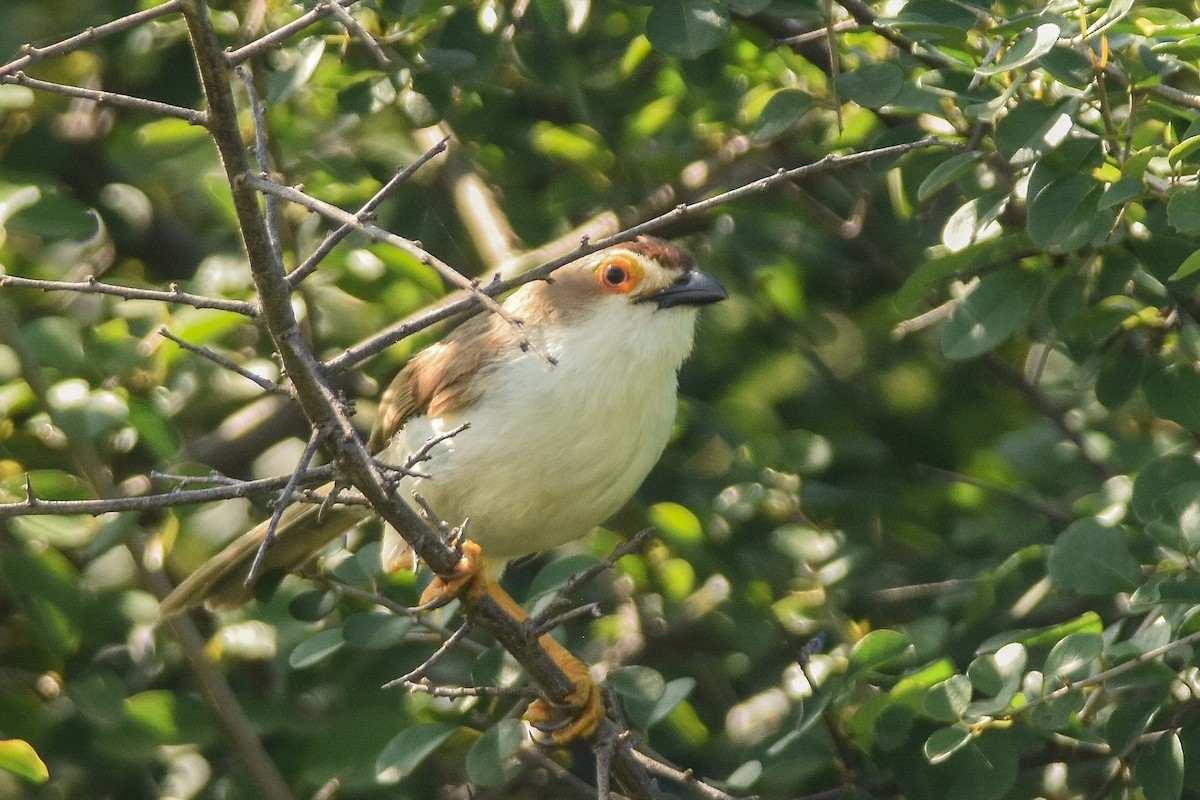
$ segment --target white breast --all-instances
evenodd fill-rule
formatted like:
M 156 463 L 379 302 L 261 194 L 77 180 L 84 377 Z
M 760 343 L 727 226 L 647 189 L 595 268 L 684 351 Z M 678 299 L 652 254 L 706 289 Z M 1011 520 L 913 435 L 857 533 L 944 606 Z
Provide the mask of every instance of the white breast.
M 618 510 L 633 494 L 659 458 L 669 437 L 676 410 L 676 372 L 691 348 L 695 311 L 688 308 L 658 310 L 651 304 L 631 304 L 623 297 L 603 298 L 613 305 L 586 318 L 529 331 L 531 336 L 558 361 L 553 368 L 533 352 L 522 353 L 493 369 L 482 397 L 465 411 L 411 420 L 381 457 L 396 464 L 434 435 L 469 422 L 470 428 L 436 447 L 421 468 L 432 477 L 409 482 L 448 523 L 456 524 L 470 517 L 469 533 L 492 562 L 551 548 L 586 533 Z

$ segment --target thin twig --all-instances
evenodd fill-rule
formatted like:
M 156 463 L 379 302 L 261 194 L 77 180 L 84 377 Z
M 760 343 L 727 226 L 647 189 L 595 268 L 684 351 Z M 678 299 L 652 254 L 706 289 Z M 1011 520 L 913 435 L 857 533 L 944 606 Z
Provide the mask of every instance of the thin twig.
M 344 225 L 352 225 L 374 240 L 381 241 L 415 257 L 424 265 L 432 268 L 452 285 L 469 292 L 489 311 L 498 315 L 520 335 L 521 348 L 535 352 L 551 365 L 555 363 L 554 358 L 540 349 L 523 331 L 523 322 L 513 316 L 490 295 L 482 290 L 477 282 L 470 279 L 424 249 L 418 243 L 388 231 L 372 223 L 360 220 L 353 214 L 309 195 L 293 187 L 285 186 L 260 175 L 246 174 L 243 179 L 247 185 L 263 193 L 276 195 Z
M 550 618 L 557 614 L 560 610 L 569 606 L 571 596 L 582 586 L 588 583 L 607 570 L 613 568 L 618 560 L 627 555 L 642 551 L 654 532 L 654 528 L 646 528 L 636 534 L 628 541 L 617 546 L 605 559 L 570 577 L 558 591 L 553 599 L 547 603 L 539 615 L 530 621 L 531 626 L 540 633 L 544 632 L 542 628 Z
M 159 334 L 186 350 L 202 357 L 225 369 L 229 370 L 252 382 L 267 392 L 289 398 L 293 395 L 287 387 L 273 382 L 237 364 L 230 359 L 205 346 L 196 345 L 181 338 L 172 333 L 164 327 L 159 329 Z
M 381 688 L 388 689 L 400 685 L 407 685 L 418 680 L 439 661 L 460 641 L 470 632 L 471 626 L 469 622 L 465 622 L 449 636 L 445 640 L 425 661 L 406 674 L 386 682 Z
M 322 442 L 326 439 L 328 432 L 324 427 L 314 427 L 304 450 L 298 462 L 273 509 L 265 534 L 258 547 L 244 582 L 245 586 L 252 587 L 257 579 L 266 553 L 275 540 L 277 532 L 283 513 L 290 504 L 294 494 Z
M 0 77 L 15 74 L 37 60 L 73 52 L 86 45 L 111 35 L 129 30 L 152 20 L 177 11 L 180 4 L 179 0 L 168 0 L 160 5 L 130 14 L 94 27 L 89 27 L 79 33 L 61 40 L 53 44 L 40 47 L 28 44 L 22 46 L 20 57 L 0 67 Z
M 481 697 L 514 697 L 533 700 L 539 697 L 536 691 L 528 687 L 519 686 L 507 687 L 481 686 L 449 686 L 435 684 L 427 678 L 422 678 L 414 682 L 403 684 L 405 689 L 426 693 L 433 696 L 448 698 Z
M 236 66 L 236 71 L 245 88 L 253 122 L 254 144 L 252 149 L 258 168 L 263 175 L 270 174 L 270 161 L 266 129 L 266 109 L 259 97 L 250 68 L 243 63 Z M 274 196 L 264 195 L 264 208 L 268 233 L 277 258 L 282 261 L 282 245 L 280 241 L 278 204 Z
M 292 36 L 307 28 L 317 21 L 332 14 L 331 4 L 322 3 L 296 19 L 241 47 L 227 51 L 224 60 L 231 66 L 239 64 L 261 52 L 278 46 Z M 356 4 L 359 0 L 335 0 L 339 6 L 346 7 Z
M 634 758 L 640 763 L 652 774 L 669 779 L 686 787 L 695 795 L 706 800 L 758 800 L 757 796 L 753 795 L 742 798 L 723 791 L 697 778 L 691 769 L 679 769 L 647 754 L 635 748 L 632 752 Z
M 177 284 L 172 284 L 168 291 L 136 288 L 103 283 L 92 277 L 79 281 L 62 281 L 33 279 L 10 275 L 0 275 L 0 288 L 27 288 L 45 291 L 64 291 L 85 294 L 99 294 L 119 297 L 127 300 L 140 299 L 151 300 L 171 304 L 179 304 L 201 309 L 213 309 L 239 314 L 252 319 L 258 317 L 258 311 L 254 304 L 243 301 L 209 297 L 180 291 Z
M 14 84 L 40 91 L 93 101 L 99 104 L 143 112 L 153 115 L 181 119 L 194 125 L 203 126 L 206 122 L 206 112 L 130 95 L 52 82 L 30 77 L 20 70 L 10 74 L 0 74 L 0 84 Z
M 126 511 L 146 511 L 241 498 L 279 490 L 286 486 L 291 475 L 247 481 L 225 478 L 221 485 L 207 489 L 181 490 L 130 497 L 115 497 L 85 500 L 42 500 L 30 494 L 20 502 L 0 504 L 0 519 L 28 515 L 97 515 Z M 324 483 L 335 475 L 334 465 L 326 465 L 309 470 L 303 477 L 304 483 Z
M 381 67 L 388 69 L 394 66 L 394 60 L 383 48 L 375 37 L 363 27 L 343 5 L 335 0 L 324 0 L 324 3 L 337 18 L 364 46 L 372 55 Z
M 399 170 L 369 199 L 353 214 L 357 221 L 366 221 L 386 198 L 401 185 L 407 182 L 418 170 L 435 157 L 446 150 L 447 138 L 443 139 L 428 149 L 425 153 L 410 165 Z M 329 233 L 313 252 L 287 276 L 290 285 L 294 287 L 306 277 L 316 270 L 322 260 L 343 240 L 351 233 L 360 228 L 358 224 L 345 223 Z

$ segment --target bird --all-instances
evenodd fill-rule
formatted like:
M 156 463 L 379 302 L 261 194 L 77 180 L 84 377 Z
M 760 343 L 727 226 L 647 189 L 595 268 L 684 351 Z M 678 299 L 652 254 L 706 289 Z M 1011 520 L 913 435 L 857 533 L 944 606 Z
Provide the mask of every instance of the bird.
M 547 280 L 525 283 L 503 301 L 504 314 L 478 314 L 412 357 L 382 394 L 367 448 L 383 465 L 409 465 L 418 453 L 421 467 L 399 481 L 401 496 L 419 495 L 436 517 L 456 525 L 469 519 L 469 540 L 462 544 L 461 569 L 453 576 L 436 576 L 422 597 L 422 604 L 446 602 L 461 591 L 488 591 L 512 614 L 522 620 L 526 612 L 495 583 L 506 562 L 547 550 L 583 536 L 614 514 L 631 498 L 666 448 L 676 416 L 678 372 L 692 350 L 698 308 L 727 299 L 726 291 L 684 248 L 658 238 L 645 236 L 595 252 L 558 269 Z M 254 598 L 251 566 L 268 532 L 266 521 L 235 540 L 178 585 L 159 607 L 164 617 L 204 603 L 217 609 L 240 605 Z M 371 514 L 363 505 L 292 504 L 283 513 L 255 576 L 294 570 Z M 603 714 L 598 691 L 582 663 L 546 634 L 539 640 L 577 687 L 569 703 L 575 718 L 566 724 L 552 723 L 553 711 L 543 703 L 532 705 L 525 719 L 540 725 L 559 725 L 552 738 L 560 742 L 591 735 Z M 414 563 L 404 539 L 386 527 L 381 552 L 384 569 L 392 571 Z

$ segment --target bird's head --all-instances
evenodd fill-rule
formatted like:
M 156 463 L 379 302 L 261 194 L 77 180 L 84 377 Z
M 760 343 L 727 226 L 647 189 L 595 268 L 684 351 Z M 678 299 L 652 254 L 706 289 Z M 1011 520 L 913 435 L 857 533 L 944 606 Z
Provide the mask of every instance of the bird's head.
M 615 325 L 633 324 L 632 332 L 644 329 L 644 325 L 685 327 L 689 330 L 697 308 L 727 298 L 727 292 L 714 278 L 698 269 L 691 252 L 663 240 L 643 236 L 633 241 L 605 249 L 559 269 L 547 283 L 531 285 L 525 296 L 517 299 L 518 313 L 539 321 L 560 320 L 569 324 L 587 318 L 605 317 Z

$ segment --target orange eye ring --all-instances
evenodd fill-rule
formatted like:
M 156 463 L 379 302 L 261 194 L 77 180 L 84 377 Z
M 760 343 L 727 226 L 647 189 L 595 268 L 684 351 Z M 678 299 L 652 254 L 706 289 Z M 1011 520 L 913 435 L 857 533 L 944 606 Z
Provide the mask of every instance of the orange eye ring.
M 623 256 L 611 256 L 599 264 L 596 271 L 597 279 L 601 286 L 607 291 L 618 294 L 629 294 L 640 281 L 640 275 L 634 262 Z

